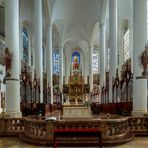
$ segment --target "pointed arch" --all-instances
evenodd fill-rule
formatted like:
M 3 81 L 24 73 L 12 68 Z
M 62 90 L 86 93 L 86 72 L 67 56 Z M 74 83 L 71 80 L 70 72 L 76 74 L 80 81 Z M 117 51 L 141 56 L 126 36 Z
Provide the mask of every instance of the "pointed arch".
M 94 25 L 94 28 L 92 32 L 90 42 L 90 46 L 93 46 L 94 45 L 94 41 L 96 33 L 100 33 L 98 32 L 97 31 L 99 27 L 99 22 L 95 22 L 97 23 Z M 98 41 L 99 43 L 99 38 Z

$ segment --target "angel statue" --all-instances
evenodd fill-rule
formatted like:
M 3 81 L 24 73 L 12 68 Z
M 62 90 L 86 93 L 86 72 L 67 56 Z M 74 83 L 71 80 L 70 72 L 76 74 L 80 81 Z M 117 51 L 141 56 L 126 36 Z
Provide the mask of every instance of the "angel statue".
M 145 46 L 145 49 L 143 53 L 142 52 L 141 60 L 143 67 L 144 71 L 143 69 L 142 75 L 144 76 L 148 76 L 148 46 Z

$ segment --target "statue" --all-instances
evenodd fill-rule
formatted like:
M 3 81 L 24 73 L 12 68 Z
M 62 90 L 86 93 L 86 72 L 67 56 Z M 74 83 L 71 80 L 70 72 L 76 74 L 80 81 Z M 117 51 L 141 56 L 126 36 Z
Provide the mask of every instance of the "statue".
M 143 66 L 143 70 L 142 75 L 144 76 L 148 76 L 148 47 L 146 46 L 145 45 L 145 49 L 143 53 L 142 52 L 141 61 Z
M 6 49 L 5 47 L 4 56 L 4 63 L 6 66 L 6 76 L 9 77 L 10 77 L 11 73 L 11 69 L 12 63 L 11 65 L 12 59 L 12 54 L 7 47 Z

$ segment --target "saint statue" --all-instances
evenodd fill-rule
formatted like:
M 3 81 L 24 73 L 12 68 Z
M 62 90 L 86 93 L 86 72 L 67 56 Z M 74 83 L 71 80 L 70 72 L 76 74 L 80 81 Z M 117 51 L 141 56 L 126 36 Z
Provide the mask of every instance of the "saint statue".
M 10 73 L 11 68 L 12 64 L 11 66 L 12 58 L 12 52 L 11 54 L 8 48 L 5 48 L 4 55 L 4 63 L 6 66 L 6 76 L 10 76 L 11 72 Z

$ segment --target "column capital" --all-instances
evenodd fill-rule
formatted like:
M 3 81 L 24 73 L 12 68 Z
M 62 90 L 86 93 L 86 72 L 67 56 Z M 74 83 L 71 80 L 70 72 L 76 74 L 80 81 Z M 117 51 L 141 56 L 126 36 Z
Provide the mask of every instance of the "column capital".
M 100 23 L 99 25 L 99 29 L 100 28 L 106 27 L 106 24 L 104 23 Z

